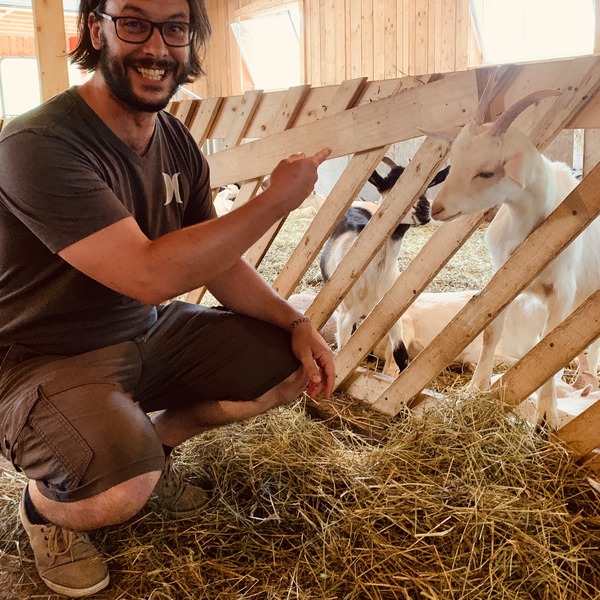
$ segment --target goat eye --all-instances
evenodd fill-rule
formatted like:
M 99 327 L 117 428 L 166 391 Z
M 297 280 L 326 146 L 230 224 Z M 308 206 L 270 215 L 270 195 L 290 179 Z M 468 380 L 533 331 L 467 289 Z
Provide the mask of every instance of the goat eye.
M 476 176 L 486 179 L 488 179 L 494 176 L 494 172 L 487 172 L 483 171 L 485 172 L 481 172 Z

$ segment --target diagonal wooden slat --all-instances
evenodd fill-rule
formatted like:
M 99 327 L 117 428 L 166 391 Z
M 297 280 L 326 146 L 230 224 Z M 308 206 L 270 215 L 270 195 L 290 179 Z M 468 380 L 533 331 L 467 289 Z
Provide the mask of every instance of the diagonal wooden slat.
M 593 294 L 562 322 L 496 381 L 490 390 L 493 395 L 508 404 L 516 405 L 531 394 L 574 358 L 580 354 L 596 339 L 600 336 L 600 290 Z M 597 431 L 600 437 L 600 426 Z
M 318 330 L 331 315 L 336 307 L 384 244 L 395 227 L 408 212 L 420 194 L 422 194 L 444 160 L 448 152 L 447 144 L 427 138 L 405 170 L 401 178 L 381 204 L 376 214 L 376 218 L 371 219 L 328 281 L 324 285 L 306 313 Z
M 426 385 L 500 313 L 538 274 L 600 214 L 600 196 L 596 192 L 600 183 L 600 163 L 548 218 L 539 226 L 494 275 L 484 290 L 472 298 L 456 316 L 428 346 L 418 355 L 389 388 L 373 405 L 376 409 L 389 414 L 396 414 L 411 398 L 424 389 Z
M 253 117 L 257 109 L 263 94 L 262 90 L 251 90 L 246 92 L 240 102 L 240 107 L 234 107 L 238 112 L 224 140 L 223 145 L 224 150 L 238 146 L 242 141 Z M 217 187 L 214 183 L 212 186 Z
M 479 226 L 489 218 L 489 211 L 466 216 L 464 219 L 442 224 L 407 267 L 381 300 L 335 357 L 336 373 L 336 388 L 344 387 L 357 365 L 361 363 L 371 350 L 462 246 Z
M 327 111 L 328 116 L 348 109 L 357 101 L 366 84 L 366 78 L 360 78 L 343 82 L 336 93 Z M 253 246 L 246 255 L 246 259 L 255 267 L 259 265 L 271 244 L 285 222 L 285 219 L 281 219 L 270 228 Z M 294 123 L 290 120 L 286 122 L 277 123 L 283 130 L 288 129 Z M 298 114 L 300 106 L 299 105 L 293 113 Z M 272 131 L 275 132 L 275 126 Z
M 419 392 L 463 349 L 474 339 L 482 329 L 471 337 L 472 331 L 467 329 L 463 331 L 468 333 L 466 338 L 459 335 L 452 341 L 453 354 L 446 359 L 446 348 L 436 349 L 436 345 L 447 343 L 442 336 L 443 332 L 425 348 L 422 352 L 397 379 L 387 394 L 383 395 L 374 403 L 374 407 L 385 412 L 401 408 L 412 396 Z M 564 94 L 550 103 L 546 102 L 545 110 L 550 114 L 543 119 L 546 125 L 544 129 L 540 129 L 535 122 L 530 124 L 529 134 L 534 144 L 541 148 L 548 144 L 560 131 L 564 125 L 575 114 L 581 110 L 582 100 L 578 95 Z M 578 62 L 576 68 L 567 73 L 570 80 L 561 82 L 563 86 L 577 87 L 582 84 L 590 92 L 587 96 L 588 100 L 594 87 L 590 80 L 596 79 L 596 90 L 600 81 L 599 60 L 589 62 Z M 501 309 L 495 312 L 486 309 L 487 318 L 484 327 L 495 318 Z M 524 288 L 519 288 L 502 308 L 510 302 Z M 520 71 L 512 71 L 510 80 L 520 76 Z M 542 117 L 540 111 L 543 103 L 537 108 L 539 121 Z M 426 373 L 435 372 L 426 382 Z M 477 302 L 477 296 L 466 305 Z M 460 318 L 461 312 L 456 318 Z
M 203 99 L 200 104 L 192 121 L 188 127 L 192 136 L 201 147 L 209 136 L 210 132 L 221 107 L 223 100 L 222 96 L 217 98 Z
M 332 190 L 321 208 L 311 223 L 300 242 L 290 257 L 272 286 L 282 297 L 289 298 L 307 270 L 319 253 L 324 242 L 331 234 L 336 226 L 368 179 L 370 175 L 379 164 L 389 148 L 389 145 L 369 151 L 355 154 Z

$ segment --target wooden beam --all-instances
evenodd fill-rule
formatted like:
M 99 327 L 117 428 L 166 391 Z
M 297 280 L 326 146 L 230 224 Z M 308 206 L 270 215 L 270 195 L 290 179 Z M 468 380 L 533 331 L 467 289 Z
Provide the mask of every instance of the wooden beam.
M 600 164 L 579 185 L 523 243 L 494 275 L 487 286 L 478 295 L 474 296 L 456 316 L 442 331 L 411 363 L 399 376 L 389 390 L 378 399 L 374 406 L 383 412 L 394 415 L 414 396 L 422 390 L 441 370 L 441 365 L 449 364 L 459 352 L 467 346 L 534 278 L 600 214 L 600 195 L 596 194 L 600 183 Z
M 330 235 L 368 179 L 373 170 L 377 167 L 388 150 L 390 145 L 369 151 L 355 154 L 330 193 L 300 242 L 293 252 L 272 286 L 282 297 L 287 298 L 291 295 L 306 271 L 320 252 L 324 242 Z
M 326 146 L 332 147 L 332 158 L 346 155 L 421 136 L 417 127 L 436 130 L 442 130 L 465 124 L 474 112 L 478 101 L 476 77 L 474 71 L 468 71 L 368 104 L 359 106 L 339 114 L 252 142 L 214 154 L 208 158 L 211 169 L 211 183 L 213 187 L 224 185 L 236 180 L 246 180 L 270 173 L 282 157 L 301 151 L 311 154 Z M 444 109 L 440 111 L 440 103 L 444 103 Z
M 394 229 L 409 211 L 417 198 L 423 193 L 448 154 L 448 144 L 427 137 L 413 159 L 409 164 L 398 181 L 377 210 L 376 217 L 369 220 L 363 231 L 336 269 L 330 279 L 325 283 L 306 313 L 315 327 L 319 329 L 327 320 L 387 240 Z M 382 331 L 381 338 L 386 333 Z M 365 349 L 368 353 L 371 347 Z
M 517 405 L 539 388 L 564 366 L 586 349 L 591 343 L 600 336 L 600 290 L 593 294 L 570 315 L 506 372 L 492 387 L 492 394 L 508 404 Z
M 67 48 L 64 18 L 64 12 L 62 0 L 33 0 L 33 12 L 36 46 L 36 52 L 38 60 L 40 80 L 40 85 L 42 100 L 46 101 L 69 88 L 68 66 L 67 59 Z

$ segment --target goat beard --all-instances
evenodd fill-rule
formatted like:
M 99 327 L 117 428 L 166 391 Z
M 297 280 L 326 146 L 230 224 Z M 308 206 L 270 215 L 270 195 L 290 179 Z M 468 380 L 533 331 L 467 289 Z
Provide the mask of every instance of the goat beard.
M 177 63 L 173 61 L 156 61 L 149 59 L 120 59 L 109 51 L 105 38 L 101 37 L 102 46 L 100 52 L 98 65 L 110 92 L 119 103 L 134 111 L 156 113 L 164 109 L 180 85 L 188 81 L 190 70 L 189 60 L 180 65 L 178 71 L 173 70 Z M 138 96 L 134 91 L 127 71 L 127 67 L 136 67 L 162 69 L 175 71 L 174 82 L 162 99 L 150 102 Z

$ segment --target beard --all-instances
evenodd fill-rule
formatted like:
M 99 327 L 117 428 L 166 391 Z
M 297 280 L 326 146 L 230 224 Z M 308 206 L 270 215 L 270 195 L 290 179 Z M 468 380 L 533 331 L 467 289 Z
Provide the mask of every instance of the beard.
M 110 53 L 105 39 L 101 39 L 102 43 L 99 60 L 100 71 L 106 83 L 111 94 L 123 105 L 135 111 L 155 113 L 164 109 L 180 85 L 187 82 L 190 71 L 189 60 L 182 64 L 172 61 L 147 59 L 124 59 L 120 60 L 114 55 Z M 163 69 L 174 72 L 174 83 L 162 99 L 151 101 L 144 100 L 134 92 L 127 71 L 127 67 L 153 69 Z M 156 87 L 148 83 L 145 87 L 150 90 Z

